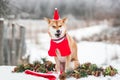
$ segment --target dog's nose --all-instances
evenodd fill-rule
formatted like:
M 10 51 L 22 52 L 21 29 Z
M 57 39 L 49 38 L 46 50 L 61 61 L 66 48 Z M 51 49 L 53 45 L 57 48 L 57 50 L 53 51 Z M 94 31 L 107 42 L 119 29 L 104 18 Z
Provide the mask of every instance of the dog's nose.
M 60 30 L 55 31 L 58 33 L 60 33 Z

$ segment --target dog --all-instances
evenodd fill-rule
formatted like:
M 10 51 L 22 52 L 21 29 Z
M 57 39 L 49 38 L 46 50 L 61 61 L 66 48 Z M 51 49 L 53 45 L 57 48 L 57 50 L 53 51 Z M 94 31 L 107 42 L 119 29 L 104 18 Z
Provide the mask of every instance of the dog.
M 70 35 L 68 35 L 66 27 L 67 27 L 66 24 L 66 22 L 67 18 L 64 18 L 59 20 L 55 20 L 47 18 L 44 19 L 47 21 L 48 25 L 48 33 L 52 41 L 57 44 L 61 43 L 65 38 L 68 40 L 68 44 L 70 49 L 70 54 L 66 56 L 61 56 L 61 54 L 58 48 L 57 50 L 56 48 L 55 53 L 56 51 L 56 56 L 54 56 L 54 57 L 56 64 L 56 71 L 58 72 L 62 72 L 60 71 L 65 72 L 66 72 L 70 70 L 72 70 L 76 68 L 80 65 L 78 60 L 77 49 L 77 45 L 76 43 Z M 63 46 L 63 47 L 67 44 L 61 46 Z

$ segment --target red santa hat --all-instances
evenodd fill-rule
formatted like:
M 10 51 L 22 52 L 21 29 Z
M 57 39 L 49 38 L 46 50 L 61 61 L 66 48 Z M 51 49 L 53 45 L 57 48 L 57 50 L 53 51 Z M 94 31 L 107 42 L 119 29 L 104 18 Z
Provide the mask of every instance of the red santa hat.
M 55 20 L 59 20 L 59 16 L 58 9 L 56 7 L 54 11 L 54 15 L 53 19 Z
M 39 77 L 41 77 L 45 78 L 49 80 L 56 80 L 56 76 L 54 74 L 46 73 L 40 73 L 29 70 L 25 70 L 25 73 L 31 75 Z

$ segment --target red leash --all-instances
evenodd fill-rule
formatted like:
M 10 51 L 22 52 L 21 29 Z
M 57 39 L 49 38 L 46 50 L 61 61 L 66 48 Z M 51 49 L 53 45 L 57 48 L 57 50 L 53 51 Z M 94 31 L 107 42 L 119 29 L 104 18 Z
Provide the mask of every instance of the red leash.
M 31 75 L 39 77 L 47 78 L 49 80 L 56 80 L 56 77 L 54 75 L 47 73 L 49 74 L 45 73 L 40 73 L 29 70 L 25 70 L 25 73 Z

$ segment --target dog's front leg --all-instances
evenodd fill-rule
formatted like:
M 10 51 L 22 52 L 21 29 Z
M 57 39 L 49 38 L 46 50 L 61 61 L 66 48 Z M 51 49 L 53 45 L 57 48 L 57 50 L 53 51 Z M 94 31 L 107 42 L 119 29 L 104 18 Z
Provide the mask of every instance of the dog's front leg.
M 55 67 L 58 74 L 60 71 L 60 62 L 57 57 L 54 57 L 56 64 L 56 65 Z
M 65 72 L 69 71 L 70 69 L 70 65 L 69 67 L 71 59 L 70 56 L 68 56 L 66 57 L 65 68 Z

